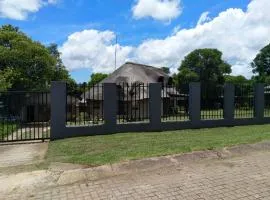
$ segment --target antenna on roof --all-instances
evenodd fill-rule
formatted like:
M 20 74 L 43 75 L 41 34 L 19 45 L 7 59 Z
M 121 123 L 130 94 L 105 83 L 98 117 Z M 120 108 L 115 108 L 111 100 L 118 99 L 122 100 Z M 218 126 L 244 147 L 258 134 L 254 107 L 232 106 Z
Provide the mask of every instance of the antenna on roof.
M 116 71 L 117 59 L 117 47 L 118 41 L 117 32 L 116 35 L 116 39 L 115 43 L 116 41 L 115 50 L 115 69 Z

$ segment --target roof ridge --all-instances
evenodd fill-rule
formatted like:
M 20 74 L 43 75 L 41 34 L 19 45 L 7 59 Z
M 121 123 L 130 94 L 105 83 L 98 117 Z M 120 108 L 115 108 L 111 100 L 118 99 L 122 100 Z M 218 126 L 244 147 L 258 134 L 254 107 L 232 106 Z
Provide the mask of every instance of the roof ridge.
M 157 70 L 164 74 L 165 76 L 166 74 L 161 68 L 148 65 L 137 63 L 131 62 L 127 62 L 123 65 L 130 64 L 135 65 L 143 67 L 150 68 L 153 70 Z
M 160 68 L 148 65 L 138 63 L 130 62 L 126 62 L 125 64 L 140 65 L 138 66 L 150 67 L 160 69 Z

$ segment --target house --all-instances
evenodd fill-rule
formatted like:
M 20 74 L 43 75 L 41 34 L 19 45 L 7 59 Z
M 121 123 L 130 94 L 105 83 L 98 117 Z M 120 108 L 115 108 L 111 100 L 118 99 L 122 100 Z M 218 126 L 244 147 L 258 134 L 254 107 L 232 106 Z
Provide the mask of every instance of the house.
M 51 103 L 51 96 L 49 92 L 9 92 L 0 94 L 0 118 L 4 118 L 8 120 L 18 120 L 22 122 L 28 123 L 35 122 L 46 122 L 50 121 Z M 79 102 L 78 98 L 68 95 L 67 96 L 67 109 L 70 109 L 71 106 L 74 111 Z M 67 118 L 71 117 L 68 114 Z
M 118 90 L 118 115 L 132 121 L 137 120 L 148 118 L 149 108 L 149 90 L 148 83 L 161 83 L 162 87 L 161 97 L 163 99 L 161 107 L 162 109 L 162 114 L 168 114 L 169 112 L 173 112 L 173 108 L 177 106 L 177 101 L 181 101 L 181 97 L 179 93 L 172 85 L 173 79 L 161 69 L 150 66 L 129 62 L 127 62 L 111 74 L 99 84 L 91 88 L 81 96 L 83 103 L 87 104 L 88 109 L 88 114 L 93 116 L 102 116 L 103 108 L 102 109 L 103 104 L 102 99 L 103 99 L 102 86 L 103 83 L 116 83 Z

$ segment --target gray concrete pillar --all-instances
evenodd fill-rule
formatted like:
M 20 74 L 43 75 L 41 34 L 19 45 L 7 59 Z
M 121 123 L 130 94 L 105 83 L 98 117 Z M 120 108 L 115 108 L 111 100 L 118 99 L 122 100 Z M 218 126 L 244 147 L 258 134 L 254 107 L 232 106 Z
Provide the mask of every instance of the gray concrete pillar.
M 223 107 L 224 119 L 230 121 L 234 120 L 235 98 L 235 87 L 234 85 L 230 83 L 226 83 L 224 86 L 224 105 Z
M 191 121 L 195 124 L 200 121 L 201 117 L 201 84 L 198 82 L 193 82 L 189 84 L 189 116 Z
M 104 83 L 104 117 L 105 125 L 108 131 L 114 131 L 116 127 L 117 119 L 118 102 L 117 93 L 117 87 L 115 83 Z
M 162 104 L 161 91 L 161 84 L 159 83 L 150 83 L 149 86 L 149 108 L 150 122 L 151 130 L 156 131 L 161 131 L 161 108 Z
M 51 90 L 51 138 L 52 140 L 65 138 L 65 134 L 66 120 L 66 82 L 57 81 L 53 82 L 52 81 Z
M 254 117 L 258 119 L 263 119 L 264 117 L 264 104 L 265 106 L 264 100 L 265 102 L 264 97 L 264 84 L 260 83 L 259 83 L 255 85 L 254 92 L 254 110 L 255 112 Z

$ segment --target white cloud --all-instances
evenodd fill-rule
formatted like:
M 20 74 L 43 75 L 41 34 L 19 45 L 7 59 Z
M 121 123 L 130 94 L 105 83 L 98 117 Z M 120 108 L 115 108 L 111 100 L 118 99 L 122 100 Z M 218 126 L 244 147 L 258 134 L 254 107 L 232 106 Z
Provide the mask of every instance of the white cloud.
M 178 25 L 174 27 L 172 33 L 172 35 L 176 35 L 174 34 L 178 33 L 178 31 L 182 28 L 180 27 L 182 26 Z
M 58 1 L 56 0 L 27 0 L 27 2 L 24 0 L 0 0 L 0 17 L 5 18 L 13 19 L 18 20 L 23 20 L 27 19 L 29 13 L 34 13 L 38 11 L 39 11 L 40 8 L 49 4 L 54 4 Z
M 85 31 L 75 33 L 69 36 L 67 41 L 63 45 L 60 49 L 64 63 L 69 69 L 69 70 L 73 70 L 79 68 L 91 68 L 95 72 L 104 72 L 108 73 L 114 70 L 115 62 L 115 50 L 116 46 L 114 40 L 115 42 L 115 35 L 113 32 L 109 31 L 100 32 L 96 30 L 83 30 Z M 118 66 L 125 62 L 128 57 L 132 51 L 132 47 L 117 45 L 117 66 Z
M 253 0 L 250 3 L 246 12 L 240 9 L 229 9 L 221 13 L 210 21 L 190 29 L 180 29 L 175 35 L 159 40 L 154 40 L 150 39 L 142 43 L 136 50 L 134 59 L 140 62 L 161 66 L 171 66 L 175 68 L 179 66 L 182 59 L 191 51 L 198 48 L 218 48 L 224 53 L 223 58 L 233 65 L 233 74 L 242 74 L 247 76 L 251 76 L 249 64 L 261 48 L 270 42 L 270 11 L 270 0 Z
M 206 22 L 210 21 L 211 19 L 209 16 L 209 12 L 205 12 L 203 13 L 202 13 L 197 23 L 197 25 L 201 25 L 205 23 Z
M 149 39 L 143 42 L 137 47 L 119 46 L 118 55 L 118 66 L 122 64 L 128 59 L 142 63 L 158 66 L 170 66 L 172 71 L 176 71 L 185 55 L 197 48 L 217 48 L 223 52 L 223 58 L 233 65 L 233 73 L 247 76 L 251 75 L 250 63 L 261 48 L 270 43 L 270 11 L 270 0 L 254 0 L 250 2 L 246 11 L 239 9 L 229 9 L 221 13 L 216 17 L 207 22 L 202 23 L 191 29 L 176 29 L 175 33 L 163 39 Z M 95 71 L 101 71 L 108 72 L 113 70 L 114 62 L 114 47 L 113 43 L 115 35 L 111 31 L 100 32 L 93 30 L 86 31 L 75 33 L 71 35 L 61 48 L 63 60 L 66 66 L 70 69 L 75 69 L 83 67 L 91 68 Z
M 132 7 L 133 16 L 135 19 L 139 19 L 147 17 L 151 17 L 156 20 L 164 21 L 168 22 L 175 18 L 176 18 L 181 14 L 182 10 L 181 6 L 180 5 L 180 0 L 137 0 L 137 1 L 133 8 Z

